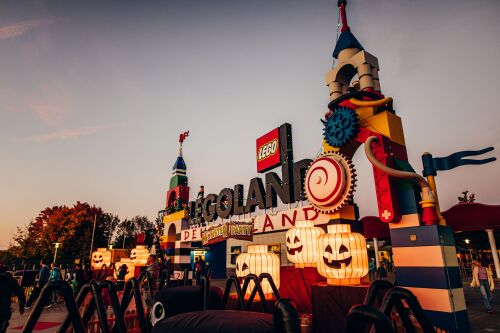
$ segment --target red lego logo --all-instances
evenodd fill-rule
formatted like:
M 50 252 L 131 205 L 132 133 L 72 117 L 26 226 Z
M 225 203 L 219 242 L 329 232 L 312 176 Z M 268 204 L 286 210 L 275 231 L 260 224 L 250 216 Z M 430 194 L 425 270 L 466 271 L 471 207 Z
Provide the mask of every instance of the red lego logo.
M 279 128 L 276 128 L 271 131 L 256 140 L 256 149 L 257 171 L 260 173 L 267 171 L 281 164 L 281 159 L 279 137 Z

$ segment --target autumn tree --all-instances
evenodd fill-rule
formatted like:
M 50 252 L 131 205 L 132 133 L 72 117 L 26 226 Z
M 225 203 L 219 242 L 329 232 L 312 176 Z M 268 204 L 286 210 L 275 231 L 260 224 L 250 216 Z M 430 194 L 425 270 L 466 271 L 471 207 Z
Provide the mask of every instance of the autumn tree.
M 102 212 L 101 208 L 95 206 L 91 206 L 87 203 L 76 202 L 72 207 L 64 206 L 58 206 L 48 207 L 41 211 L 37 217 L 33 220 L 24 228 L 18 228 L 17 234 L 14 238 L 15 243 L 10 249 L 13 254 L 20 258 L 32 259 L 35 258 L 47 258 L 52 257 L 54 249 L 54 243 L 60 243 L 58 258 L 87 258 L 90 254 L 90 250 L 94 225 L 95 220 L 94 248 L 101 247 L 107 247 L 115 232 L 116 227 L 120 222 L 118 216 Z

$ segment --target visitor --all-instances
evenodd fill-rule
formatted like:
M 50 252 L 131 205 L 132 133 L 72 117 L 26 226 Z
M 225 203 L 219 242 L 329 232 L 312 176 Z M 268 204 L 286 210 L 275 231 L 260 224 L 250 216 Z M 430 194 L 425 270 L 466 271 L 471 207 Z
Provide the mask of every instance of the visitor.
M 73 279 L 74 281 L 76 293 L 78 293 L 85 282 L 84 277 L 84 273 L 80 264 L 76 264 L 74 270 L 74 275 Z
M 387 276 L 387 272 L 386 270 L 383 262 L 380 262 L 380 264 L 378 268 L 377 269 L 377 278 L 381 280 L 385 280 Z
M 58 266 L 54 261 L 52 264 L 51 262 L 51 269 L 48 282 L 61 281 L 62 279 L 62 275 L 60 270 Z M 58 292 L 54 290 L 52 294 L 52 298 L 51 303 L 57 303 L 59 295 L 59 293 Z M 52 304 L 49 304 L 45 307 L 48 308 L 52 307 Z
M 374 280 L 376 276 L 376 272 L 377 268 L 376 267 L 376 263 L 374 258 L 371 258 L 370 262 L 369 263 L 369 276 L 370 280 Z
M 150 254 L 147 260 L 147 264 L 148 266 L 146 270 L 149 274 L 150 281 L 153 294 L 152 296 L 155 295 L 158 289 L 158 281 L 160 272 L 160 268 L 158 264 L 156 262 L 156 255 Z
M 41 268 L 38 274 L 38 280 L 26 304 L 26 308 L 29 309 L 39 296 L 42 289 L 48 281 L 49 280 L 50 270 L 45 260 L 42 259 L 40 262 Z
M 487 262 L 483 257 L 480 261 L 473 261 L 473 273 L 472 275 L 473 279 L 470 286 L 473 287 L 479 287 L 483 301 L 483 303 L 488 313 L 492 313 L 493 312 L 491 304 L 492 297 L 492 293 L 494 289 L 494 282 L 492 274 Z
M 11 317 L 12 312 L 11 305 L 12 300 L 12 296 L 17 296 L 19 303 L 19 311 L 21 315 L 24 313 L 24 308 L 26 300 L 23 290 L 18 283 L 8 271 L 7 273 L 7 269 L 4 265 L 0 265 L 0 333 L 5 333 L 9 325 L 9 321 Z
M 128 273 L 128 268 L 126 264 L 122 264 L 119 269 L 117 275 L 116 287 L 118 291 L 122 291 L 124 287 L 125 282 L 125 278 Z
M 202 266 L 200 262 L 200 258 L 199 257 L 195 257 L 194 270 L 195 277 L 196 281 L 196 285 L 200 285 L 201 283 Z
M 201 185 L 199 191 L 197 195 L 197 199 L 203 199 L 204 197 L 204 187 L 205 186 Z

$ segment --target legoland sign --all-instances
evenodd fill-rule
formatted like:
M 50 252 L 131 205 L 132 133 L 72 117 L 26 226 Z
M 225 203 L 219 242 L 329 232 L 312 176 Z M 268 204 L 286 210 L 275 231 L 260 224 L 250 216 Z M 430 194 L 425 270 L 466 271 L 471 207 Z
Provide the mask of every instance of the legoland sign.
M 310 220 L 316 225 L 322 225 L 327 224 L 330 218 L 329 215 L 317 213 L 311 206 L 305 206 L 303 207 L 297 208 L 279 212 L 274 214 L 270 213 L 265 214 L 255 217 L 252 222 L 238 222 L 241 223 L 251 224 L 253 228 L 253 235 L 257 234 L 274 232 L 286 230 L 295 226 L 296 221 L 305 220 Z M 204 234 L 208 243 L 209 235 L 206 233 L 212 230 L 218 230 L 209 236 L 213 238 L 216 238 L 224 234 L 224 231 L 216 228 L 224 228 L 225 222 L 214 227 L 207 229 L 201 227 L 184 230 L 181 231 L 181 242 L 187 242 L 200 241 L 204 242 Z
M 306 159 L 294 162 L 293 153 L 291 125 L 286 123 L 266 134 L 257 140 L 257 170 L 269 170 L 281 164 L 281 178 L 274 172 L 265 173 L 264 178 L 257 177 L 250 180 L 246 202 L 244 198 L 244 188 L 242 184 L 235 185 L 231 188 L 224 188 L 217 194 L 209 194 L 202 198 L 189 202 L 188 207 L 189 217 L 201 221 L 211 222 L 219 218 L 227 219 L 234 215 L 241 215 L 255 212 L 257 207 L 262 210 L 278 207 L 277 197 L 285 205 L 306 199 L 303 188 L 305 173 L 312 160 Z

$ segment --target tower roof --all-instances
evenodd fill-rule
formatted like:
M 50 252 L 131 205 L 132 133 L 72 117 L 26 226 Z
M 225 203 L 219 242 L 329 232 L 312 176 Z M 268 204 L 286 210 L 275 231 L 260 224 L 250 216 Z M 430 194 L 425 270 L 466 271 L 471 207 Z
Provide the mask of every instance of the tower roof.
M 181 170 L 185 171 L 187 169 L 186 166 L 185 162 L 182 156 L 180 154 L 174 164 L 172 171 L 173 170 Z
M 333 52 L 333 56 L 336 60 L 341 51 L 348 48 L 356 48 L 360 50 L 364 49 L 360 43 L 352 33 L 349 28 L 348 30 L 342 32 L 339 37 L 336 44 L 335 48 Z

